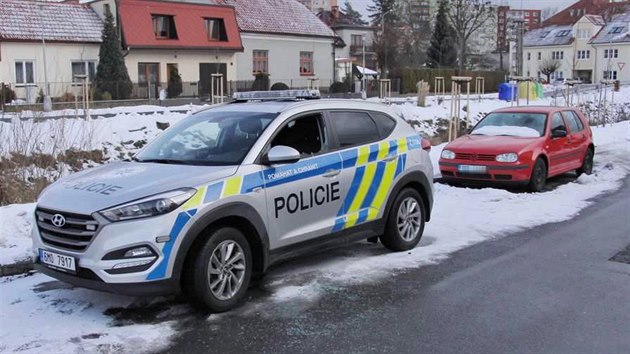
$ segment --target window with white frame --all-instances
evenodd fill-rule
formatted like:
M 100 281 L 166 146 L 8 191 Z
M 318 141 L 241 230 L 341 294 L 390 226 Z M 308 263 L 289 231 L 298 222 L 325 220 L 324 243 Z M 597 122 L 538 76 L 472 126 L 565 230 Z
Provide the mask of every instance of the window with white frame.
M 617 72 L 616 70 L 612 70 L 610 71 L 604 71 L 604 79 L 609 80 L 617 80 Z
M 71 65 L 73 81 L 82 81 L 75 79 L 75 76 L 80 75 L 87 75 L 89 83 L 90 82 L 94 81 L 95 76 L 96 72 L 96 61 L 72 61 Z
M 582 60 L 590 59 L 590 50 L 578 50 L 577 53 L 577 59 Z
M 537 54 L 537 58 L 538 60 L 542 60 L 542 52 L 538 52 Z
M 29 61 L 24 60 L 24 61 L 15 61 L 16 83 L 17 85 L 21 85 L 34 84 L 34 61 Z
M 531 54 L 529 51 L 527 54 L 527 59 L 528 61 L 531 60 Z
M 564 52 L 562 51 L 553 51 L 552 54 L 552 60 L 562 60 L 564 57 Z
M 604 52 L 604 57 L 605 59 L 614 58 L 618 58 L 618 49 L 605 49 Z

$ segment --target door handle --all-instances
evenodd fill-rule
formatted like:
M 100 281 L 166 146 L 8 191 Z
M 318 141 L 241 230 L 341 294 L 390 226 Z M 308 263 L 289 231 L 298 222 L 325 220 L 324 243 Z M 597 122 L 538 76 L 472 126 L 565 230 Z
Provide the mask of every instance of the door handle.
M 331 178 L 336 176 L 340 174 L 341 170 L 335 170 L 329 169 L 331 170 L 327 170 L 325 174 L 323 176 L 327 178 Z
M 386 162 L 390 162 L 394 160 L 398 157 L 397 155 L 393 154 L 394 155 L 390 155 L 384 158 L 385 163 Z

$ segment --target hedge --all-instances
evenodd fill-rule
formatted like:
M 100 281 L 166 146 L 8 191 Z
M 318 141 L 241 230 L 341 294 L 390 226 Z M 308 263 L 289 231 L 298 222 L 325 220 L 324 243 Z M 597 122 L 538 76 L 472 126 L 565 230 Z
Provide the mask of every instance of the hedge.
M 469 76 L 473 78 L 471 82 L 471 94 L 475 93 L 475 77 L 485 77 L 485 92 L 497 92 L 499 84 L 505 82 L 506 72 L 500 71 L 464 71 L 459 75 L 457 69 L 403 69 L 397 76 L 402 79 L 401 89 L 403 94 L 408 93 L 417 93 L 416 83 L 423 80 L 429 83 L 432 94 L 435 90 L 435 77 L 444 77 L 445 83 L 445 90 L 447 94 L 451 92 L 451 76 Z M 461 88 L 465 94 L 466 89 L 466 84 Z

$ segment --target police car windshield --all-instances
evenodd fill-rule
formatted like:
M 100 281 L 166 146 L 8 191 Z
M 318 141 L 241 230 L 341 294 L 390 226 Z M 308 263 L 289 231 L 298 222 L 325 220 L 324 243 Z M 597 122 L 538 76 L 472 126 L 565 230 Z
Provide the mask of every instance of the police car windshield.
M 149 162 L 169 164 L 204 165 L 236 165 L 240 164 L 257 139 L 271 121 L 277 117 L 278 113 L 208 111 L 188 118 L 167 130 L 138 154 L 133 160 L 140 162 Z

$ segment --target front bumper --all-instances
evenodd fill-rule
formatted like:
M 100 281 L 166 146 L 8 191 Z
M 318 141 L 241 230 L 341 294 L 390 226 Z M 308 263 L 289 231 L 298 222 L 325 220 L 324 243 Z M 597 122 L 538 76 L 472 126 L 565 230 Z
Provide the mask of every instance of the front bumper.
M 160 295 L 171 294 L 179 292 L 179 278 L 171 274 L 179 240 L 169 237 L 178 216 L 178 211 L 164 215 L 156 217 L 112 223 L 102 220 L 98 220 L 100 224 L 98 230 L 85 250 L 78 251 L 58 246 L 44 241 L 41 236 L 39 227 L 35 226 L 32 231 L 33 247 L 33 254 L 36 261 L 37 269 L 50 276 L 77 286 L 110 292 L 132 295 Z M 73 257 L 76 262 L 76 273 L 71 273 L 49 268 L 39 262 L 39 249 L 45 250 Z M 156 257 L 148 266 L 120 268 L 120 264 L 143 259 L 141 258 L 131 258 L 111 257 L 112 252 L 138 247 L 147 246 L 153 250 Z
M 80 287 L 123 295 L 136 296 L 152 296 L 178 294 L 181 291 L 179 283 L 172 279 L 148 282 L 130 283 L 106 283 L 93 272 L 84 268 L 79 268 L 76 275 L 66 273 L 54 270 L 39 263 L 34 264 L 37 271 L 64 282 Z
M 531 173 L 531 165 L 519 163 L 509 164 L 483 163 L 476 161 L 465 161 L 451 160 L 445 161 L 440 158 L 439 165 L 443 181 L 465 182 L 473 182 L 483 184 L 512 185 L 520 185 L 529 183 Z M 462 172 L 458 169 L 460 165 L 485 166 L 485 172 L 479 173 L 474 173 Z

